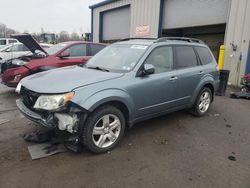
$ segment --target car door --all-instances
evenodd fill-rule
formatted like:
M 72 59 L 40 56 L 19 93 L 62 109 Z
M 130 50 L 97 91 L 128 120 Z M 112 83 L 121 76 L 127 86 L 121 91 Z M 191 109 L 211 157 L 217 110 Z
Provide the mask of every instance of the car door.
M 178 96 L 178 101 L 177 105 L 185 105 L 189 104 L 194 93 L 200 81 L 204 74 L 205 74 L 203 70 L 203 66 L 201 66 L 197 55 L 195 51 L 193 46 L 183 45 L 178 45 L 174 46 L 174 68 L 177 72 L 177 91 L 176 95 Z
M 143 64 L 152 64 L 155 68 L 155 73 L 148 75 L 136 77 L 133 84 L 133 87 L 130 92 L 133 97 L 136 106 L 137 112 L 137 117 L 141 116 L 145 116 L 149 114 L 159 113 L 165 111 L 174 107 L 175 103 L 176 95 L 175 96 L 176 86 L 175 72 L 173 69 L 173 52 L 171 46 L 161 46 L 154 49 L 149 55 Z
M 60 53 L 65 53 L 63 52 L 69 53 L 69 57 L 62 57 L 64 58 L 57 57 L 57 65 L 58 67 L 69 66 L 79 64 L 84 64 L 89 60 L 90 56 L 88 56 L 88 48 L 87 44 L 74 44 L 66 49 L 62 52 Z

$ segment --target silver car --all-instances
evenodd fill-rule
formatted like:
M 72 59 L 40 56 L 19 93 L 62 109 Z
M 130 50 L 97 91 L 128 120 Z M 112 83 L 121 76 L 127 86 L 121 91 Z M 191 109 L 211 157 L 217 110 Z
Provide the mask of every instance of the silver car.
M 215 91 L 217 89 L 219 81 L 219 74 L 216 61 L 208 47 L 201 40 L 186 38 L 161 38 L 159 39 L 130 39 L 118 42 L 111 45 L 102 50 L 90 60 L 84 67 L 76 66 L 62 68 L 36 74 L 30 76 L 23 79 L 19 84 L 16 90 L 20 94 L 21 98 L 16 101 L 19 110 L 28 118 L 35 122 L 47 127 L 52 127 L 60 131 L 68 132 L 70 139 L 85 146 L 94 153 L 103 153 L 113 148 L 118 144 L 122 137 L 126 128 L 132 126 L 137 122 L 179 110 L 186 109 L 190 109 L 195 116 L 203 116 L 209 109 L 213 100 Z

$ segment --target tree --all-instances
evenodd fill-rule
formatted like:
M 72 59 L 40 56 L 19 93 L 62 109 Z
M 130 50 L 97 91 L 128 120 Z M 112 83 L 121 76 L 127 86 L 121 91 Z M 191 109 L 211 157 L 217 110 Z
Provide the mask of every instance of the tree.
M 66 31 L 61 31 L 58 36 L 58 41 L 61 42 L 69 41 L 70 38 L 68 32 Z
M 80 40 L 80 36 L 75 32 L 74 31 L 71 35 L 70 40 L 75 41 L 76 41 Z

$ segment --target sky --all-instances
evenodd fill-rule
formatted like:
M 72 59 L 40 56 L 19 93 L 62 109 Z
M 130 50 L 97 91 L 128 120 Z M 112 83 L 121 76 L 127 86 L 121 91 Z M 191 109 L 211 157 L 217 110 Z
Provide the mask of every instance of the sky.
M 91 31 L 91 12 L 88 7 L 104 0 L 0 0 L 0 5 L 1 9 L 0 14 L 0 23 L 4 24 L 8 27 L 16 30 L 20 32 L 28 31 L 29 33 L 36 32 L 41 32 L 41 28 L 43 28 L 45 32 L 53 32 L 57 33 L 64 30 L 70 33 L 75 32 L 80 34 Z

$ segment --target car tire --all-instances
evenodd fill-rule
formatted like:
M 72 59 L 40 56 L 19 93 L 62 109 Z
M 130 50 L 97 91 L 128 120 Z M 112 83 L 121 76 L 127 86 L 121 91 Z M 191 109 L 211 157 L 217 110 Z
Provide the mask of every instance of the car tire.
M 125 129 L 125 119 L 123 113 L 117 108 L 113 106 L 109 105 L 106 105 L 99 108 L 92 113 L 90 115 L 87 119 L 85 124 L 83 126 L 83 130 L 82 137 L 84 146 L 91 151 L 98 154 L 106 152 L 114 148 L 120 141 L 123 136 Z
M 206 87 L 204 87 L 200 92 L 196 99 L 196 100 L 193 107 L 191 111 L 193 115 L 200 117 L 205 115 L 209 109 L 211 105 L 212 99 L 212 93 L 210 88 Z

